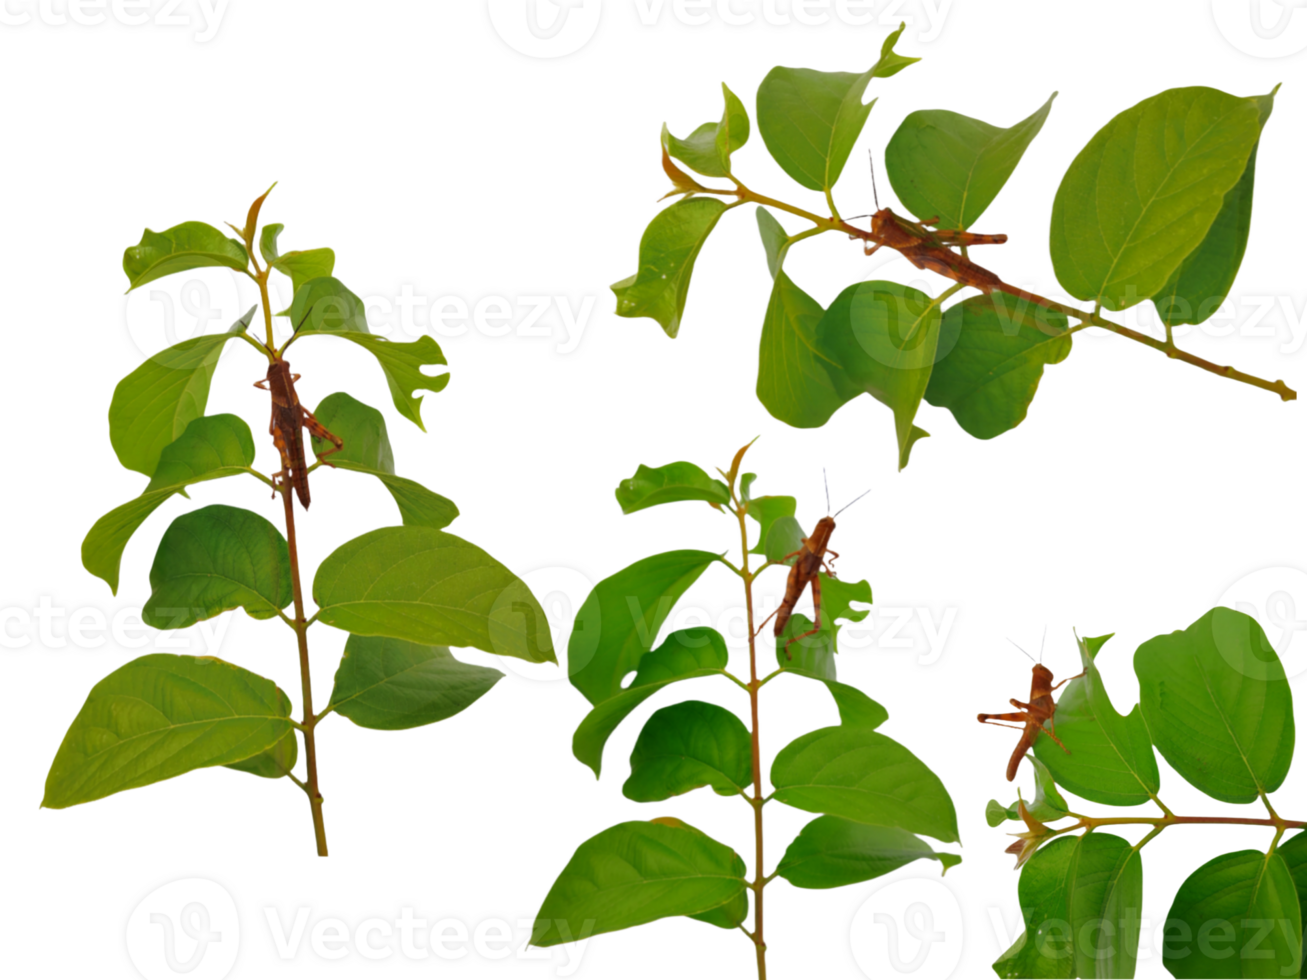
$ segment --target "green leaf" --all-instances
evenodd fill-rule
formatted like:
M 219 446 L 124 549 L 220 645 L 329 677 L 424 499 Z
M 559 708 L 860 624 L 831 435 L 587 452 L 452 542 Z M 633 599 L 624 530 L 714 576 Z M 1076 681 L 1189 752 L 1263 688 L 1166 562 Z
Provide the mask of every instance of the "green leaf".
M 298 758 L 298 739 L 293 728 L 277 743 L 259 754 L 238 762 L 225 764 L 227 768 L 270 779 L 282 778 L 292 771 Z
M 625 718 L 646 699 L 669 684 L 682 680 L 723 674 L 729 658 L 725 641 L 716 631 L 706 627 L 695 627 L 673 632 L 657 649 L 644 654 L 639 660 L 639 668 L 628 688 L 617 687 L 604 699 L 597 702 L 578 727 L 573 738 L 573 755 L 593 770 L 597 778 L 601 771 L 603 749 L 607 740 Z
M 396 502 L 404 525 L 443 529 L 459 516 L 458 508 L 453 502 L 413 481 L 395 475 L 392 452 L 384 419 L 381 413 L 343 393 L 336 393 L 327 397 L 318 407 L 315 416 L 326 428 L 342 440 L 344 449 L 327 457 L 327 462 L 341 469 L 374 476 L 386 487 Z M 313 437 L 312 442 L 313 452 L 320 458 L 331 446 L 330 442 Z
M 1026 303 L 1001 292 L 972 297 L 945 310 L 940 329 L 939 350 L 943 352 L 929 379 L 924 398 L 932 405 L 949 409 L 960 426 L 975 438 L 989 439 L 1017 427 L 1025 418 L 1047 365 L 1059 363 L 1070 354 L 1072 343 L 1065 314 L 1042 307 L 1029 308 Z
M 1100 303 L 1109 310 L 1125 309 L 1159 293 L 1186 257 L 1205 239 L 1229 192 L 1242 176 L 1260 131 L 1258 100 L 1233 96 L 1207 87 L 1169 89 L 1117 115 L 1082 148 L 1063 178 L 1053 205 L 1050 240 L 1054 269 L 1061 285 L 1076 299 Z
M 227 342 L 246 331 L 258 306 L 252 308 L 225 333 L 196 337 L 173 346 L 155 355 L 119 382 L 115 389 L 109 411 L 110 439 L 121 465 L 152 478 L 163 449 L 181 436 L 192 421 L 204 415 L 213 371 Z
M 796 498 L 788 496 L 764 496 L 749 499 L 747 514 L 760 524 L 760 530 L 757 542 L 750 552 L 752 554 L 764 554 L 767 540 L 772 526 L 781 517 L 793 517 L 796 510 Z
M 314 576 L 313 594 L 321 621 L 351 633 L 366 636 L 385 636 L 431 646 L 473 647 L 491 653 L 537 662 L 556 662 L 546 617 L 526 585 L 513 573 L 480 548 L 447 532 L 418 526 L 380 528 L 349 541 L 325 559 Z
M 780 272 L 792 241 L 785 229 L 779 222 L 765 207 L 759 206 L 755 211 L 760 236 L 762 240 L 770 274 L 774 280 Z
M 296 288 L 289 308 L 275 315 L 289 317 L 294 334 L 370 334 L 366 319 L 366 311 L 363 301 L 334 277 L 325 276 L 309 280 Z
M 646 723 L 637 740 L 630 761 L 632 772 L 622 788 L 625 797 L 638 802 L 660 801 L 709 785 L 718 795 L 730 796 L 742 793 L 753 781 L 750 732 L 735 714 L 719 706 L 699 701 L 687 701 L 656 711 Z
M 259 242 L 259 251 L 265 262 L 271 265 L 279 256 L 277 238 L 284 229 L 284 224 L 274 223 L 263 226 Z
M 676 337 L 680 326 L 695 261 L 705 241 L 728 206 L 714 198 L 687 198 L 672 204 L 656 215 L 642 236 L 639 251 L 639 271 L 635 274 L 611 286 L 617 300 L 616 315 L 629 318 L 648 317 L 657 320 L 669 337 Z
M 791 280 L 784 272 L 777 270 L 761 333 L 756 391 L 758 399 L 773 417 L 789 425 L 800 428 L 813 428 L 823 426 L 836 411 L 862 390 L 822 348 L 818 340 L 819 328 L 826 311 Z
M 423 645 L 387 637 L 350 636 L 337 672 L 328 710 L 335 711 L 363 728 L 390 731 L 408 729 L 442 721 L 463 711 L 493 687 L 505 674 L 495 669 L 459 662 L 446 647 Z
M 1015 804 L 1011 807 L 1005 807 L 992 798 L 987 804 L 985 812 L 987 825 L 992 828 L 999 827 L 1004 821 L 1021 819 L 1016 811 Z
M 1124 718 L 1113 708 L 1093 659 L 1111 635 L 1079 640 L 1084 676 L 1069 681 L 1058 701 L 1052 727 L 1069 752 L 1065 752 L 1043 733 L 1038 734 L 1034 747 L 1036 757 L 1049 769 L 1058 785 L 1088 800 L 1114 806 L 1128 806 L 1148 802 L 1159 788 L 1160 780 L 1145 718 L 1138 704 Z
M 908 114 L 885 147 L 885 166 L 893 189 L 904 206 L 920 220 L 932 220 L 942 229 L 969 229 L 1003 188 L 1035 136 L 1039 133 L 1051 109 L 1056 92 L 1035 113 L 1006 130 L 948 110 L 919 110 Z
M 835 700 L 841 721 L 841 727 L 848 728 L 862 727 L 876 729 L 888 719 L 888 713 L 886 709 L 857 688 L 837 681 L 833 678 L 827 678 L 823 680 Z
M 650 507 L 680 501 L 705 501 L 717 506 L 730 503 L 730 492 L 722 481 L 712 478 L 698 466 L 687 462 L 675 462 L 655 468 L 640 465 L 633 477 L 622 481 L 616 491 L 617 500 L 625 515 Z
M 146 228 L 138 245 L 126 249 L 123 256 L 123 268 L 130 281 L 128 292 L 142 285 L 168 275 L 203 267 L 223 267 L 241 271 L 249 265 L 249 256 L 241 243 L 224 235 L 220 230 L 202 222 L 184 222 L 158 234 Z
M 176 518 L 162 537 L 150 574 L 152 593 L 142 611 L 142 621 L 157 628 L 181 629 L 240 606 L 254 619 L 270 619 L 292 603 L 292 588 L 288 545 L 276 527 L 256 513 L 224 505 L 211 505 Z
M 1294 749 L 1294 722 L 1291 690 L 1278 657 L 1259 624 L 1245 613 L 1217 606 L 1185 630 L 1153 638 L 1139 647 L 1133 661 L 1140 684 L 1141 706 L 1154 744 L 1173 768 L 1192 785 L 1216 799 L 1232 803 L 1248 803 L 1279 788 L 1287 775 Z
M 775 519 L 769 526 L 763 551 L 764 557 L 770 562 L 794 564 L 793 554 L 802 548 L 805 536 L 803 528 L 793 516 L 782 516 Z
M 821 729 L 799 737 L 780 751 L 770 772 L 776 800 L 803 810 L 839 816 L 862 823 L 899 828 L 949 842 L 958 841 L 956 814 L 951 799 L 937 776 L 904 746 L 870 728 L 840 726 Z
M 911 287 L 879 280 L 855 284 L 842 291 L 818 324 L 819 347 L 843 369 L 852 382 L 893 410 L 899 451 L 899 470 L 906 466 L 913 443 L 926 434 L 912 424 L 927 387 L 936 358 L 941 319 L 938 301 Z
M 1126 840 L 1110 834 L 1096 832 L 1080 837 L 1068 877 L 1069 919 L 1075 940 L 1076 977 L 1134 978 L 1141 927 L 1143 872 L 1140 854 Z
M 871 586 L 864 580 L 853 584 L 819 573 L 822 596 L 822 610 L 820 630 L 813 635 L 800 640 L 789 647 L 790 658 L 785 657 L 784 648 L 789 641 L 813 629 L 812 620 L 797 615 L 792 616 L 781 636 L 777 638 L 778 661 L 782 667 L 787 667 L 793 658 L 799 657 L 799 649 L 836 652 L 841 619 L 857 622 L 864 620 L 870 611 L 852 609 L 852 602 L 871 604 Z M 769 560 L 777 560 L 768 553 Z
M 903 31 L 907 31 L 907 21 L 899 21 L 899 25 L 881 38 L 881 49 L 872 65 L 872 77 L 882 81 L 888 81 L 925 60 L 925 55 L 904 55 L 898 48 L 898 44 L 903 38 Z
M 808 189 L 826 192 L 836 184 L 874 103 L 861 101 L 872 77 L 889 77 L 917 60 L 896 55 L 892 48 L 904 29 L 902 25 L 884 41 L 880 58 L 872 68 L 861 74 L 775 67 L 766 75 L 758 90 L 756 113 L 759 131 L 772 157 L 789 176 Z
M 1048 767 L 1032 754 L 1028 754 L 1027 758 L 1030 762 L 1035 775 L 1035 795 L 1027 809 L 1031 816 L 1042 822 L 1054 821 L 1066 815 L 1069 809 L 1067 802 L 1059 791 L 1053 776 Z M 1013 809 L 1015 815 L 1015 803 Z
M 289 700 L 272 681 L 215 658 L 150 654 L 120 667 L 96 684 L 66 734 L 48 773 L 42 807 L 63 808 L 167 779 L 198 768 L 239 763 L 260 755 L 293 733 Z
M 249 427 L 236 415 L 218 415 L 195 418 L 181 436 L 162 451 L 153 479 L 140 496 L 114 509 L 97 520 L 83 541 L 81 553 L 84 568 L 107 582 L 116 595 L 123 551 L 136 530 L 166 500 L 191 484 L 248 472 L 256 453 Z
M 548 893 L 536 917 L 531 945 L 548 947 L 592 935 L 623 929 L 671 916 L 701 916 L 730 905 L 742 921 L 739 900 L 746 889 L 744 862 L 733 850 L 679 820 L 668 818 L 652 822 L 634 821 L 616 825 L 587 840 L 577 850 Z
M 1163 935 L 1162 962 L 1175 978 L 1235 977 L 1244 978 L 1280 978 L 1300 974 L 1302 951 L 1302 917 L 1294 882 L 1283 857 L 1278 852 L 1267 855 L 1254 849 L 1221 855 L 1203 865 L 1182 883 L 1167 917 Z
M 1294 883 L 1298 898 L 1300 911 L 1307 913 L 1307 833 L 1301 832 L 1279 847 L 1277 852 L 1283 859 Z M 1300 941 L 1304 949 L 1307 950 L 1307 932 Z M 1307 975 L 1307 964 L 1304 964 L 1303 971 L 1299 976 Z
M 310 280 L 327 277 L 336 272 L 336 250 L 331 246 L 308 246 L 304 248 L 289 248 L 273 261 L 272 268 L 290 280 L 291 299 L 290 304 L 294 306 L 294 291 Z
M 1079 839 L 1064 837 L 1052 841 L 1039 849 L 1023 867 L 1018 886 L 1018 892 L 1025 930 L 1016 941 L 992 966 L 999 978 L 1071 978 L 1075 976 L 1075 961 L 1073 937 L 1071 932 L 1068 882 L 1074 869 Z
M 775 638 L 776 660 L 780 670 L 823 681 L 834 680 L 836 676 L 835 655 L 833 635 L 830 631 L 822 630 L 790 646 L 786 657 L 786 646 L 790 640 L 799 637 L 813 629 L 813 622 L 800 612 L 791 616 L 781 636 Z
M 956 855 L 938 853 L 918 837 L 903 830 L 891 827 L 871 826 L 831 816 L 821 816 L 808 823 L 790 844 L 774 873 L 800 888 L 821 889 L 838 887 L 870 880 L 889 873 L 918 859 L 926 858 L 940 861 L 945 871 L 962 860 Z
M 568 646 L 569 680 L 594 706 L 622 692 L 622 680 L 639 666 L 642 657 L 651 649 L 661 627 L 676 601 L 719 556 L 708 552 L 686 550 L 662 553 L 643 559 L 598 583 L 577 612 Z
M 377 336 L 342 332 L 341 336 L 366 349 L 376 358 L 385 375 L 395 408 L 422 430 L 426 430 L 421 418 L 421 406 L 425 396 L 415 396 L 415 392 L 421 390 L 439 393 L 449 384 L 449 372 L 433 375 L 425 373 L 422 369 L 428 366 L 442 366 L 448 364 L 438 343 L 429 335 L 424 334 L 414 342 L 393 342 Z
M 1166 326 L 1201 323 L 1213 315 L 1227 297 L 1245 253 L 1250 224 L 1258 144 L 1255 142 L 1240 180 L 1226 193 L 1221 209 L 1204 239 L 1180 264 L 1160 292 L 1152 300 Z M 1271 113 L 1275 92 L 1255 99 L 1259 109 L 1259 135 Z
M 722 84 L 725 106 L 720 123 L 704 123 L 684 140 L 673 137 L 665 124 L 662 133 L 662 144 L 669 154 L 700 174 L 712 177 L 726 177 L 730 172 L 730 155 L 747 142 L 750 127 L 747 112 L 741 102 L 727 86 Z

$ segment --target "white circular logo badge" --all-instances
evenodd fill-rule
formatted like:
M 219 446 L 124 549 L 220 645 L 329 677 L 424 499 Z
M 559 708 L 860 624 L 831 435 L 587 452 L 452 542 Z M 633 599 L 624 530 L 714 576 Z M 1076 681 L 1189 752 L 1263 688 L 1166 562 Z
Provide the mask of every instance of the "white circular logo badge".
M 142 356 L 151 357 L 160 351 L 196 337 L 226 332 L 253 304 L 244 305 L 234 271 L 205 269 L 185 280 L 180 276 L 149 283 L 127 294 L 123 302 L 125 330 L 134 347 Z
M 1269 59 L 1286 57 L 1307 50 L 1307 0 L 1212 0 L 1213 15 L 1218 28 L 1226 40 L 1240 52 L 1256 57 Z
M 192 878 L 172 882 L 153 891 L 138 904 L 129 917 L 126 930 L 126 945 L 130 959 L 144 980 L 173 980 L 184 977 L 194 980 L 222 980 L 229 975 L 236 961 L 240 937 L 239 918 L 234 900 L 224 887 L 208 879 Z
M 520 577 L 540 602 L 558 653 L 558 667 L 551 664 L 532 664 L 514 657 L 499 657 L 499 661 L 514 673 L 533 681 L 567 681 L 567 640 L 571 640 L 571 628 L 577 612 L 593 587 L 592 582 L 573 568 L 551 566 L 528 572 Z
M 1225 590 L 1217 604 L 1246 613 L 1260 624 L 1283 666 L 1286 678 L 1292 679 L 1307 671 L 1307 572 L 1290 566 L 1279 566 L 1256 570 L 1244 576 Z
M 542 59 L 562 57 L 573 53 L 587 44 L 597 31 L 601 14 L 601 0 L 488 0 L 490 19 L 495 30 L 508 45 L 521 54 Z
M 911 976 L 916 980 L 947 980 L 953 976 L 962 957 L 964 928 L 960 905 L 952 891 L 939 877 L 905 878 L 886 885 L 871 894 L 856 912 L 850 927 L 850 942 L 855 961 L 866 978 L 882 978 L 895 975 Z

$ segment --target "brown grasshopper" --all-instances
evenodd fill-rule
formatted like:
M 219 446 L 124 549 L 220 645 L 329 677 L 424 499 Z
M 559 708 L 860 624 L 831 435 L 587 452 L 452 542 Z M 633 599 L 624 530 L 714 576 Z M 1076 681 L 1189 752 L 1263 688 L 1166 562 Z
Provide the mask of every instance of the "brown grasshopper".
M 1007 288 L 999 277 L 952 250 L 952 247 L 1006 243 L 1006 234 L 978 234 L 955 229 L 931 228 L 940 220 L 937 216 L 918 223 L 898 215 L 889 208 L 880 208 L 876 190 L 873 164 L 872 171 L 873 194 L 877 209 L 871 216 L 871 233 L 861 232 L 850 237 L 864 237 L 864 253 L 869 256 L 882 247 L 892 247 L 919 269 L 933 271 L 954 281 L 986 292 Z
M 1032 673 L 1030 703 L 1024 703 L 1014 698 L 1009 702 L 1020 711 L 995 714 L 978 713 L 978 721 L 1021 730 L 1022 735 L 1009 761 L 1006 773 L 1007 781 L 1013 781 L 1021 761 L 1033 745 L 1038 733 L 1043 730 L 1066 754 L 1071 753 L 1055 734 L 1053 723 L 1056 705 L 1052 696 L 1055 691 L 1070 680 L 1083 676 L 1083 672 L 1053 685 L 1053 672 L 1036 660 Z M 1020 722 L 1021 726 L 1000 724 L 1003 722 Z M 1046 721 L 1050 727 L 1043 727 Z
M 832 561 L 840 555 L 827 547 L 836 524 L 833 516 L 827 516 L 820 519 L 812 534 L 802 539 L 800 549 L 786 556 L 784 560 L 796 559 L 790 569 L 783 599 L 777 610 L 771 615 L 776 617 L 773 633 L 778 639 L 782 634 L 804 589 L 811 585 L 814 610 L 813 628 L 790 639 L 785 646 L 786 659 L 791 660 L 790 646 L 819 632 L 821 628 L 821 595 L 820 572 L 825 571 L 831 578 L 835 576 L 834 569 L 825 561 L 828 554 Z M 871 491 L 868 490 L 836 512 L 836 516 Z M 758 633 L 771 616 L 758 626 Z
M 293 383 L 302 376 L 291 373 L 288 362 L 279 359 L 270 365 L 265 379 L 255 383 L 255 387 L 270 391 L 272 403 L 271 422 L 269 432 L 281 456 L 282 468 L 280 476 L 282 483 L 289 482 L 294 488 L 302 506 L 308 510 L 310 499 L 303 429 L 307 428 L 312 436 L 331 442 L 334 447 L 317 457 L 322 461 L 343 448 L 342 440 L 330 432 L 300 402 Z

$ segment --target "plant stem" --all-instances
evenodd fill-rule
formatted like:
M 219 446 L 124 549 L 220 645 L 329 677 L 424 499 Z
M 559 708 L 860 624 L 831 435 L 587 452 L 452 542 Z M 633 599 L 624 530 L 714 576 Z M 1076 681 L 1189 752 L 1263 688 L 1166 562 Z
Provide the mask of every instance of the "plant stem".
M 751 753 L 754 782 L 754 794 L 750 800 L 754 813 L 755 849 L 755 877 L 750 886 L 754 893 L 754 928 L 750 936 L 755 946 L 758 979 L 766 980 L 765 942 L 763 928 L 763 890 L 767 882 L 763 870 L 764 855 L 763 814 L 764 799 L 760 755 L 759 699 L 758 694 L 761 684 L 758 674 L 751 586 L 754 576 L 750 571 L 746 511 L 736 496 L 732 480 L 731 492 L 741 534 L 742 559 L 741 574 L 744 581 L 750 665 L 750 681 L 748 687 L 751 709 Z
M 300 784 L 309 797 L 318 855 L 325 858 L 328 854 L 321 796 L 318 784 L 316 759 L 315 727 L 318 720 L 313 714 L 311 680 L 307 635 L 309 623 L 305 615 L 298 557 L 293 494 L 288 472 L 283 468 L 280 483 L 273 482 L 274 489 L 283 496 L 295 616 L 291 624 L 296 632 L 301 674 L 303 717 L 301 728 L 305 746 L 306 780 Z M 257 262 L 252 259 L 257 274 L 252 277 L 258 285 L 265 319 L 266 345 L 270 359 L 275 361 L 272 321 L 267 285 L 268 270 L 259 268 Z M 247 241 L 252 256 L 252 241 Z
M 1272 382 L 1237 370 L 1230 366 L 1219 365 L 1184 351 L 1175 346 L 1168 323 L 1166 341 L 1160 341 L 1127 327 L 1102 318 L 1097 307 L 1089 313 L 1000 281 L 998 290 L 1077 319 L 1084 326 L 1096 326 L 1149 347 L 1175 359 L 1217 375 L 1277 394 L 1284 401 L 1296 400 L 1298 394 L 1281 380 Z M 736 187 L 730 189 L 702 188 L 698 193 L 737 197 L 737 203 L 751 202 L 778 210 L 812 222 L 813 228 L 790 238 L 791 242 L 827 231 L 841 231 L 853 238 L 893 247 L 890 243 L 879 241 L 871 231 L 854 226 L 839 218 L 832 207 L 832 217 L 824 217 L 795 206 L 753 192 L 737 180 Z

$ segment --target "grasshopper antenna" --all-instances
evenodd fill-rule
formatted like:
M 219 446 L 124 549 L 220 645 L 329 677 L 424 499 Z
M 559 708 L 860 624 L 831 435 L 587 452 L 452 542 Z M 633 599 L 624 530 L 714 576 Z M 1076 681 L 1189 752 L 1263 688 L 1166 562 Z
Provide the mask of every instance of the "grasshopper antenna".
M 874 167 L 874 158 L 873 151 L 869 148 L 868 153 L 872 184 L 873 186 L 873 197 L 877 211 L 881 210 L 879 206 Z
M 831 510 L 829 492 L 829 488 L 827 476 L 825 467 L 823 470 L 823 479 L 825 490 L 827 505 L 827 511 L 829 515 Z
M 855 498 L 835 513 L 832 517 L 838 516 L 842 512 L 850 507 L 855 503 L 860 500 L 871 492 L 871 487 L 867 491 Z
M 1039 636 L 1039 657 L 1035 660 L 1035 655 L 1007 634 L 1002 635 L 1002 640 L 1032 664 L 1042 664 L 1044 657 L 1044 647 L 1048 642 L 1048 621 L 1044 618 L 1044 629 L 1043 634 Z

